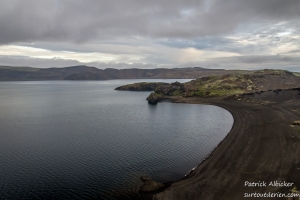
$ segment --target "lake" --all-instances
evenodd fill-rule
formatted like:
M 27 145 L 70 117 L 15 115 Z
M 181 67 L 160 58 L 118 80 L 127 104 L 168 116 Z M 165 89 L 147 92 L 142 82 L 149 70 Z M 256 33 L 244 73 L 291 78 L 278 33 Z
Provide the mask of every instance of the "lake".
M 126 84 L 143 81 L 172 82 L 177 80 L 155 80 L 120 80 L 98 81 L 40 81 L 0 82 L 0 193 L 1 199 L 121 199 L 131 199 L 130 195 L 136 192 L 141 184 L 139 177 L 145 174 L 160 182 L 165 182 L 181 178 L 202 161 L 224 138 L 231 129 L 233 122 L 233 117 L 228 111 L 219 107 L 210 105 L 177 104 L 165 102 L 152 105 L 147 103 L 146 98 L 151 92 L 114 91 L 115 87 Z M 182 82 L 188 80 L 178 80 Z

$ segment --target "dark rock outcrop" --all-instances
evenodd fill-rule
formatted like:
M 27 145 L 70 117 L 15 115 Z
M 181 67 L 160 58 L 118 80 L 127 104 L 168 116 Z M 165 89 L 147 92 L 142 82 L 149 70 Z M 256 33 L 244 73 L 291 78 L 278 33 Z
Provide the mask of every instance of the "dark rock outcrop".
M 184 86 L 185 85 L 181 83 L 176 81 L 176 82 L 169 84 L 165 85 L 161 85 L 156 88 L 155 89 L 155 93 L 164 95 L 173 96 L 178 96 L 183 95 L 181 94 L 185 91 Z
M 146 176 L 141 176 L 140 178 L 142 182 L 144 182 L 143 186 L 140 188 L 140 192 L 151 192 L 160 190 L 164 188 L 165 186 L 164 184 L 157 182 L 153 180 L 149 177 L 145 175 Z
M 162 96 L 156 93 L 152 92 L 146 99 L 148 102 L 148 103 L 152 104 L 156 104 L 158 101 L 162 99 Z

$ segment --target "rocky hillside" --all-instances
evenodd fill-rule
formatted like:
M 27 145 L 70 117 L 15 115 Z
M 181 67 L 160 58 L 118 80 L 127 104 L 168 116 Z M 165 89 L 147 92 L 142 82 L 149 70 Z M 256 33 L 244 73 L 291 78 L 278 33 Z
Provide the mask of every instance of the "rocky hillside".
M 292 73 L 288 71 L 282 70 L 260 70 L 262 71 L 257 71 L 247 74 L 231 74 L 220 76 L 213 76 L 201 78 L 185 83 L 181 83 L 177 82 L 166 85 L 161 85 L 155 88 L 154 93 L 149 96 L 147 100 L 151 100 L 154 98 L 158 101 L 163 98 L 170 96 L 197 97 L 206 97 L 227 96 L 262 91 L 281 89 L 297 88 L 300 87 L 300 77 L 296 76 Z

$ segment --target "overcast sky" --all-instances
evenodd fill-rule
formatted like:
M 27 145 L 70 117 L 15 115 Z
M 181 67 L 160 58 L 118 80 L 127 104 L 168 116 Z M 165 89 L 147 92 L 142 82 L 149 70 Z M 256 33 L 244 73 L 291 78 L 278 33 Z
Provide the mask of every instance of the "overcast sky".
M 235 69 L 251 69 L 280 68 L 300 72 L 300 0 L 150 0 L 17 0 L 0 0 L 0 65 L 43 67 L 63 67 L 83 64 L 100 68 L 114 67 L 119 68 L 196 67 Z

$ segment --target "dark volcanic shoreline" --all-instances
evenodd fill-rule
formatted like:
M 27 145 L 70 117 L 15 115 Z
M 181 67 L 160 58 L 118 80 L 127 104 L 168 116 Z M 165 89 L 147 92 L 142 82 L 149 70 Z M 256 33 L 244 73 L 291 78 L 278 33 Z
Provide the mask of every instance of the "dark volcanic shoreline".
M 158 85 L 147 98 L 148 103 L 155 104 L 161 101 L 170 100 L 176 103 L 209 104 L 221 107 L 229 111 L 234 119 L 234 126 L 227 136 L 211 154 L 211 155 L 186 177 L 178 181 L 167 183 L 167 188 L 153 196 L 153 199 L 161 200 L 176 199 L 234 199 L 238 200 L 252 195 L 256 192 L 263 194 L 267 193 L 278 194 L 293 192 L 299 193 L 300 185 L 300 126 L 291 124 L 295 121 L 300 120 L 300 78 L 285 70 L 272 70 L 266 69 L 247 74 L 229 74 L 221 76 L 211 76 L 201 78 L 184 83 L 175 82 L 167 85 Z M 289 181 L 293 186 L 287 187 L 273 186 L 268 183 Z M 268 185 L 261 187 L 249 187 L 244 183 L 264 183 Z M 137 89 L 140 84 L 133 84 Z M 129 88 L 128 84 L 123 88 Z
M 247 100 L 224 100 L 220 98 L 193 98 L 173 97 L 169 98 L 174 102 L 180 103 L 209 104 L 219 106 L 229 111 L 234 116 L 234 124 L 231 130 L 226 137 L 212 153 L 209 157 L 202 162 L 199 166 L 186 177 L 178 181 L 173 182 L 170 187 L 159 193 L 154 195 L 153 199 L 243 199 L 245 193 L 249 193 L 260 192 L 260 193 L 271 192 L 289 193 L 292 189 L 299 190 L 300 186 L 300 127 L 291 125 L 293 121 L 300 119 L 300 89 L 295 89 L 291 90 L 284 90 L 276 92 L 272 91 L 263 92 L 253 97 L 248 97 Z M 268 185 L 271 181 L 284 181 L 294 183 L 293 187 L 244 187 L 246 181 L 253 182 L 265 181 Z

